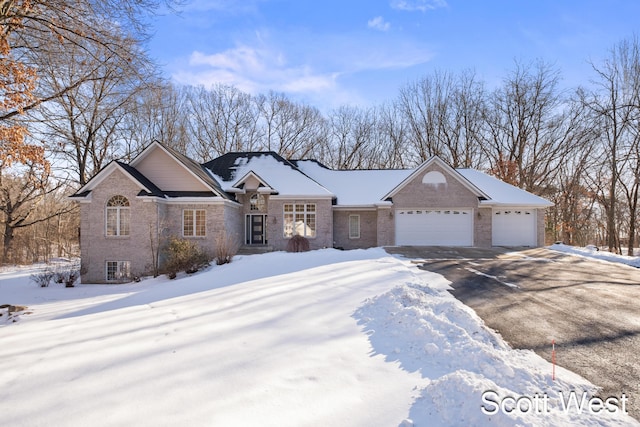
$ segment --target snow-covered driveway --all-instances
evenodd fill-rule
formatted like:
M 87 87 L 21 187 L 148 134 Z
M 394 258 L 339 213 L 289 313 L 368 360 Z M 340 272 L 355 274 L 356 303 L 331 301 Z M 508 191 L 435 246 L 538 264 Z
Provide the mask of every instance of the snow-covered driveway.
M 23 275 L 0 274 L 0 303 L 28 305 L 33 314 L 22 314 L 17 322 L 0 324 L 0 410 L 4 426 L 115 426 L 131 424 L 142 426 L 328 426 L 467 425 L 557 425 L 572 422 L 582 425 L 626 425 L 632 421 L 620 412 L 594 415 L 560 410 L 558 390 L 594 390 L 585 380 L 565 371 L 562 381 L 551 382 L 549 365 L 531 352 L 512 351 L 483 327 L 475 314 L 441 289 L 444 280 L 376 249 L 344 252 L 329 249 L 302 254 L 276 253 L 238 258 L 234 263 L 173 282 L 162 278 L 118 286 L 84 285 L 71 289 L 58 287 L 38 288 Z M 481 412 L 482 394 L 491 389 L 498 396 L 548 394 L 552 403 L 550 413 L 513 412 L 488 415 Z

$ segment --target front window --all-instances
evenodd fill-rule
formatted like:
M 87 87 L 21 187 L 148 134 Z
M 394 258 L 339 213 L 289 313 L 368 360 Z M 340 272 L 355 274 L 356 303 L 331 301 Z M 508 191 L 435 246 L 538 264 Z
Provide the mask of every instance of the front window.
M 183 237 L 204 237 L 206 234 L 206 211 L 202 209 L 185 209 L 183 212 Z
M 130 261 L 107 261 L 106 266 L 106 281 L 124 281 L 130 278 Z
M 350 215 L 349 218 L 349 238 L 352 239 L 356 239 L 360 238 L 360 215 Z
M 284 237 L 292 237 L 295 235 L 299 235 L 312 238 L 316 237 L 316 204 L 297 204 L 284 204 Z
M 123 196 L 118 195 L 113 197 L 107 202 L 106 215 L 106 236 L 128 236 L 130 231 L 130 205 L 128 199 Z

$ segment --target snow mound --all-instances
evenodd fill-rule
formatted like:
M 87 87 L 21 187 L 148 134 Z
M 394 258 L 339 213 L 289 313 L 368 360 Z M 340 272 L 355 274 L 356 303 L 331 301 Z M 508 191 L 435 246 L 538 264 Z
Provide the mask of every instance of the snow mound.
M 383 294 L 368 300 L 353 314 L 369 338 L 375 352 L 411 372 L 419 372 L 423 377 L 431 380 L 414 402 L 408 419 L 416 425 L 445 426 L 494 425 L 500 426 L 613 425 L 624 425 L 635 421 L 621 414 L 593 414 L 576 411 L 563 412 L 560 391 L 566 396 L 572 390 L 579 396 L 586 395 L 590 398 L 598 390 L 583 378 L 556 366 L 557 378 L 553 382 L 551 365 L 531 351 L 513 350 L 496 334 L 486 328 L 475 312 L 457 300 L 449 292 L 428 288 L 418 280 L 398 286 Z M 540 412 L 526 410 L 526 402 L 522 403 L 521 411 L 506 413 L 499 410 L 489 415 L 482 412 L 484 392 L 495 392 L 494 396 L 519 398 L 525 396 L 535 402 L 534 396 L 548 395 L 548 412 L 540 405 Z M 491 404 L 484 404 L 487 411 L 497 409 Z

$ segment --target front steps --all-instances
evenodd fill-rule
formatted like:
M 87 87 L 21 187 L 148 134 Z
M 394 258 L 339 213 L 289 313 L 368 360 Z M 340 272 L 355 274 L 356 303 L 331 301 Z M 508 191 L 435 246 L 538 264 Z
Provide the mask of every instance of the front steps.
M 242 245 L 238 250 L 237 254 L 240 255 L 263 254 L 262 253 L 272 252 L 275 249 L 270 245 Z

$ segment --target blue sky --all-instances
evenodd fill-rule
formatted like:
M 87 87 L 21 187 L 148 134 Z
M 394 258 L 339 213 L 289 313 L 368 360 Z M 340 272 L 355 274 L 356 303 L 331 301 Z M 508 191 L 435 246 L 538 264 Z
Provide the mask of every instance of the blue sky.
M 281 0 L 187 0 L 179 14 L 164 14 L 153 20 L 155 34 L 149 44 L 150 54 L 161 63 L 166 76 L 179 83 L 210 86 L 219 83 L 233 85 L 244 91 L 254 94 L 276 91 L 325 110 L 344 105 L 371 106 L 393 99 L 404 85 L 436 70 L 456 72 L 472 68 L 490 87 L 494 87 L 513 68 L 515 59 L 525 63 L 539 59 L 555 64 L 561 71 L 566 87 L 589 83 L 592 73 L 589 61 L 600 62 L 615 43 L 639 34 L 640 0 Z

